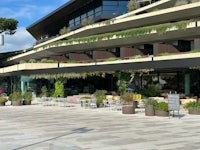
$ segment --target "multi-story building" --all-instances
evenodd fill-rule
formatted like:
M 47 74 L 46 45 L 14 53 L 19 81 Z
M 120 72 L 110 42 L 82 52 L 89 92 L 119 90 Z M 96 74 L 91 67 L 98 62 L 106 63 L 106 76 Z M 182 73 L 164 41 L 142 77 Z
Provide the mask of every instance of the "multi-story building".
M 21 78 L 21 83 L 16 84 L 22 90 L 26 90 L 31 84 L 30 79 L 24 76 L 31 75 L 53 74 L 74 73 L 100 71 L 133 70 L 143 69 L 154 70 L 150 73 L 151 80 L 156 80 L 163 85 L 163 89 L 172 90 L 190 95 L 198 95 L 200 91 L 199 87 L 200 83 L 199 69 L 192 69 L 196 66 L 200 65 L 200 54 L 197 49 L 200 49 L 200 25 L 199 16 L 200 0 L 171 0 L 149 1 L 145 0 L 135 1 L 138 8 L 129 13 L 127 8 L 128 0 L 72 0 L 67 3 L 53 12 L 31 25 L 26 29 L 37 39 L 38 43 L 28 50 L 21 51 L 21 53 L 9 58 L 1 63 L 2 68 L 0 69 L 1 76 L 10 76 L 13 82 Z M 107 75 L 105 79 L 100 79 L 98 83 L 92 82 L 89 83 L 95 85 L 90 92 L 92 92 L 99 87 L 104 88 L 111 91 L 116 90 L 115 79 L 112 75 Z M 19 64 L 22 60 L 26 61 L 33 60 L 39 61 L 45 58 L 58 61 L 54 64 L 40 64 L 36 63 L 32 64 L 25 63 Z M 148 79 L 149 75 L 144 75 L 139 79 L 141 88 Z M 60 30 L 66 27 L 67 31 L 65 34 L 60 35 Z M 72 85 L 78 83 L 71 79 L 70 84 Z M 110 58 L 118 59 L 115 61 L 106 61 Z M 62 62 L 70 62 L 74 61 L 79 62 L 74 64 Z M 81 92 L 84 92 L 84 87 L 77 85 L 82 88 Z M 86 84 L 90 81 L 85 82 L 82 80 L 82 84 Z M 97 81 L 97 77 L 96 80 L 92 79 L 92 81 Z M 49 83 L 53 82 L 52 79 Z

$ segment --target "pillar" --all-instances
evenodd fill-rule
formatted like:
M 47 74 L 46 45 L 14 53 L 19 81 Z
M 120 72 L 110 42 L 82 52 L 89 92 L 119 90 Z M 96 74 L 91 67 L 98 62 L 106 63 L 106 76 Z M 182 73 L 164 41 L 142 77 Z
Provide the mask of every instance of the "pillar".
M 185 80 L 184 85 L 185 83 L 184 87 L 184 91 L 186 95 L 190 95 L 190 74 L 185 74 Z
M 200 38 L 196 39 L 194 39 L 194 49 L 200 49 Z

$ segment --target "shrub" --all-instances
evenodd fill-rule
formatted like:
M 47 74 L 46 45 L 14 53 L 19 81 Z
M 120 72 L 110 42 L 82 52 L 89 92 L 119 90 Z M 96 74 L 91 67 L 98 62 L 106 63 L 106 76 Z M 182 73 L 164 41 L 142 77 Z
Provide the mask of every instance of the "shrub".
M 148 99 L 144 99 L 143 102 L 145 105 L 146 106 L 151 105 L 155 106 L 157 103 L 157 101 L 151 98 L 146 98 Z
M 103 100 L 107 97 L 105 96 L 107 92 L 106 90 L 96 90 L 94 94 L 96 98 L 96 103 L 99 104 L 103 102 Z
M 31 101 L 32 99 L 32 93 L 30 92 L 26 92 L 23 94 L 23 98 L 28 101 Z
M 22 99 L 22 93 L 20 92 L 14 91 L 16 92 L 11 93 L 9 96 L 9 100 L 14 101 L 21 101 Z
M 200 109 L 200 101 L 192 101 L 194 102 L 189 102 L 184 105 L 184 108 L 190 110 Z
M 147 87 L 142 90 L 143 95 L 148 96 L 146 97 L 151 97 L 160 95 L 162 87 L 161 85 L 157 83 L 158 84 L 148 84 Z
M 5 97 L 0 97 L 0 103 L 4 103 L 8 101 Z
M 46 88 L 46 86 L 42 86 L 41 91 L 41 96 L 46 96 L 44 97 L 48 96 L 47 86 Z
M 123 104 L 132 104 L 133 100 L 133 94 L 131 93 L 126 93 L 122 95 L 122 99 L 123 99 L 125 103 Z
M 168 111 L 168 103 L 164 102 L 159 102 L 161 103 L 157 103 L 154 107 L 155 110 L 159 110 Z

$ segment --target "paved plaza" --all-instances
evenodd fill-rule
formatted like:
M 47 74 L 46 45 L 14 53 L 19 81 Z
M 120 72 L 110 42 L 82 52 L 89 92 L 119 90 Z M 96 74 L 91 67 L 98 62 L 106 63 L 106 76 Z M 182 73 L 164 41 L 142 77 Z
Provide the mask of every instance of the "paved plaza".
M 156 117 L 158 116 L 148 117 L 144 116 L 144 111 L 138 110 L 136 114 L 130 115 L 122 115 L 120 111 L 113 111 L 108 108 L 96 109 L 88 109 L 82 108 L 78 105 L 71 107 L 45 106 L 35 105 L 30 106 L 20 106 L 16 107 L 12 106 L 0 107 L 0 150 L 173 150 L 171 149 L 180 150 L 195 150 L 200 149 L 200 116 L 196 115 L 188 115 L 183 109 L 181 112 L 181 118 L 176 117 L 172 118 L 164 117 Z

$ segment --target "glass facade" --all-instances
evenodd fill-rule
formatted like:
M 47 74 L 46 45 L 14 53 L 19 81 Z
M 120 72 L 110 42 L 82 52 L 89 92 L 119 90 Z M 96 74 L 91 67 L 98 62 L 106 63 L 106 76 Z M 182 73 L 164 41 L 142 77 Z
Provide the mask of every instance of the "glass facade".
M 126 13 L 127 13 L 127 5 L 129 1 L 130 0 L 96 0 L 80 8 L 79 9 L 79 10 L 72 12 L 69 18 L 68 23 L 69 26 L 72 30 L 78 28 L 82 26 L 82 21 L 85 20 L 89 19 L 90 20 L 96 21 L 96 17 L 97 18 L 104 14 L 107 15 L 120 15 Z
M 126 13 L 127 13 L 127 5 L 129 1 L 130 0 L 103 0 L 103 14 L 107 14 L 120 15 Z

